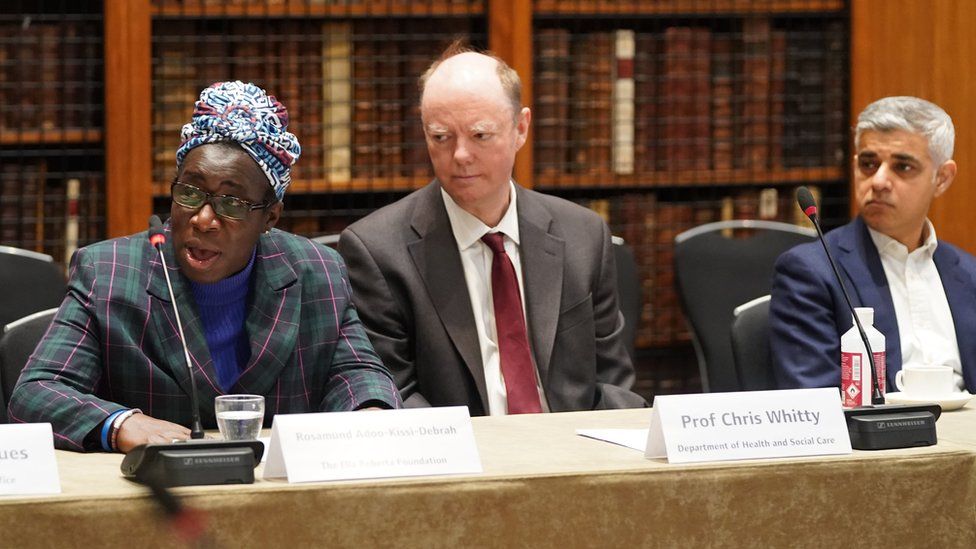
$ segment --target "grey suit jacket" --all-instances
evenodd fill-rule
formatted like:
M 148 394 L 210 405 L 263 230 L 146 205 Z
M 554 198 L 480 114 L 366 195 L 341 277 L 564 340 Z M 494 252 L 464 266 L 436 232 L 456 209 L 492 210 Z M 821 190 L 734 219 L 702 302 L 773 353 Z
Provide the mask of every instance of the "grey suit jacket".
M 407 407 L 466 405 L 473 416 L 489 413 L 480 346 L 460 257 L 437 180 L 429 185 L 351 225 L 340 235 L 339 250 L 347 261 L 355 303 L 376 350 L 392 373 Z M 517 187 L 523 282 L 530 343 L 550 410 L 564 411 L 646 406 L 644 399 L 630 391 L 635 373 L 622 340 L 623 319 L 617 304 L 615 269 L 608 227 L 595 213 L 574 203 Z

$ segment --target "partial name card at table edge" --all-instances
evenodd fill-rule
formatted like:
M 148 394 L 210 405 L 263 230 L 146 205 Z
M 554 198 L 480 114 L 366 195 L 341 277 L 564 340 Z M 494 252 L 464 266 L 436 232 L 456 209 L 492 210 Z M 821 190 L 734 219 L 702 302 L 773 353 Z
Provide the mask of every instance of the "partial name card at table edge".
M 268 458 L 264 471 L 264 478 L 287 478 L 288 483 L 454 474 L 483 472 L 467 406 L 390 410 L 297 414 L 281 414 L 274 417 Z
M 0 425 L 0 495 L 20 495 L 53 494 L 61 493 L 60 480 L 54 448 L 52 427 L 50 423 L 31 423 L 29 424 L 12 424 Z
M 670 463 L 684 463 L 820 455 L 850 454 L 852 450 L 838 391 L 834 388 L 806 389 L 674 395 L 663 395 L 655 398 L 645 453 L 646 458 L 666 457 Z

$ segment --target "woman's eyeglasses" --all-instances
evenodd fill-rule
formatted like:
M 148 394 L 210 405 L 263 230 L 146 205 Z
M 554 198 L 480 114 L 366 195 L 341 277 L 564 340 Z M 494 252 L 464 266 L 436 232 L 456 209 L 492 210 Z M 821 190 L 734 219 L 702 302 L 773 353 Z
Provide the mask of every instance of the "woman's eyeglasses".
M 245 220 L 248 214 L 252 211 L 266 208 L 273 204 L 268 202 L 256 204 L 243 199 L 228 195 L 216 195 L 194 186 L 177 181 L 171 185 L 171 193 L 173 201 L 183 207 L 193 210 L 199 210 L 208 202 L 217 215 L 231 220 Z

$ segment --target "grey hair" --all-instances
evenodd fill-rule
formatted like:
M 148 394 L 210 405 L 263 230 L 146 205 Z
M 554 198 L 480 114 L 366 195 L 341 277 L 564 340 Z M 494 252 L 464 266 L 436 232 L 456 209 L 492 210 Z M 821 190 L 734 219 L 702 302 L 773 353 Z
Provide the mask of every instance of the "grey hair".
M 874 131 L 887 132 L 901 130 L 919 134 L 927 138 L 930 155 L 937 168 L 952 158 L 954 147 L 954 125 L 949 115 L 940 107 L 926 100 L 909 96 L 895 96 L 880 99 L 870 104 L 859 114 L 855 134 L 855 144 L 859 144 L 861 135 L 866 131 Z

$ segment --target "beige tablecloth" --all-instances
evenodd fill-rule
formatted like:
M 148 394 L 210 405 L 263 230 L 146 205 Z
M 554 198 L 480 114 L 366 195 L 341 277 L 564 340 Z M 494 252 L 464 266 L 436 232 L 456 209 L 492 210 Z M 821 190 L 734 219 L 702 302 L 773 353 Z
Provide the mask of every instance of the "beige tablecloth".
M 923 448 L 855 453 L 849 456 L 683 465 L 645 459 L 641 452 L 574 435 L 577 428 L 647 427 L 651 410 L 567 413 L 472 419 L 485 472 L 476 475 L 290 485 L 282 481 L 258 481 L 253 485 L 174 488 L 184 503 L 206 513 L 210 540 L 220 547 L 638 547 L 976 547 L 976 409 L 947 412 L 939 422 L 939 445 Z M 63 493 L 54 497 L 0 498 L 0 547 L 43 546 L 173 546 L 175 537 L 145 489 L 120 477 L 121 455 L 57 452 Z

